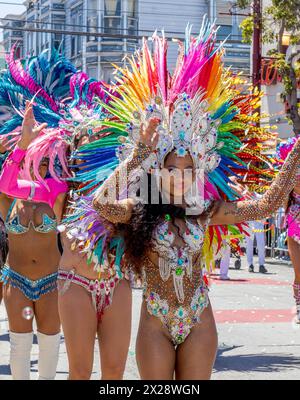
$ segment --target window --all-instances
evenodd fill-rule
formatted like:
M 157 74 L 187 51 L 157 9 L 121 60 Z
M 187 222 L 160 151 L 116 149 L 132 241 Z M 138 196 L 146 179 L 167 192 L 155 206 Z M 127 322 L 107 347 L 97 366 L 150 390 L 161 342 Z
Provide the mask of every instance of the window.
M 123 47 L 123 45 L 121 44 L 117 44 L 113 43 L 109 44 L 109 43 L 106 44 L 102 43 L 101 50 L 103 52 L 111 52 L 122 51 Z
M 131 44 L 127 42 L 127 52 L 132 53 L 134 53 L 137 49 L 137 45 Z
M 93 64 L 97 63 L 98 59 L 97 56 L 93 56 L 91 57 L 87 57 L 86 59 L 86 63 L 89 64 Z
M 59 39 L 61 40 L 54 40 L 53 43 L 53 47 L 56 49 L 62 49 L 63 47 L 63 38 Z
M 217 39 L 219 40 L 223 40 L 227 38 L 228 36 L 232 34 L 232 26 L 230 25 L 220 25 L 220 27 L 217 34 Z
M 60 4 L 54 3 L 52 6 L 53 10 L 64 10 L 64 4 Z
M 71 38 L 71 57 L 75 56 L 76 54 L 76 45 L 75 38 L 73 35 Z
M 95 33 L 97 32 L 98 28 L 98 19 L 97 15 L 93 15 L 88 16 L 88 32 Z M 89 36 L 87 40 L 90 41 L 97 41 L 97 37 L 95 36 Z
M 128 14 L 126 14 L 130 17 L 136 17 L 136 13 L 137 1 L 135 0 L 128 0 Z
M 111 66 L 104 66 L 102 65 L 100 77 L 100 79 L 106 81 L 104 82 L 110 83 L 113 78 L 113 70 Z
M 63 38 L 63 37 L 62 33 L 55 33 L 54 36 L 54 41 L 58 43 L 59 45 L 62 42 Z M 64 30 L 64 25 L 62 24 L 58 24 L 54 23 L 53 25 L 54 29 L 60 31 Z M 55 48 L 57 48 L 56 45 Z
M 97 79 L 98 71 L 97 72 L 97 67 L 91 66 L 87 66 L 87 73 L 89 77 Z
M 121 0 L 105 0 L 105 16 L 121 16 Z
M 33 48 L 33 33 L 31 32 L 29 33 L 28 34 L 28 40 L 27 44 L 28 42 L 27 50 L 29 54 L 32 54 Z
M 137 1 L 135 0 L 128 0 L 127 3 L 128 12 L 127 13 L 127 21 L 128 35 L 137 35 L 138 28 L 137 9 Z M 136 42 L 138 40 L 136 39 L 128 39 L 128 40 Z
M 75 31 L 83 31 L 82 24 L 83 26 L 83 13 L 82 6 L 75 8 L 71 10 L 71 21 L 72 29 Z M 71 37 L 71 56 L 77 56 L 82 49 L 82 37 L 78 35 L 75 35 Z
M 121 0 L 105 0 L 105 5 L 104 26 L 104 32 L 110 34 L 116 35 L 120 35 L 121 31 L 122 24 L 121 13 Z M 107 38 L 107 40 L 116 40 L 113 38 Z M 119 40 L 121 39 L 117 38 L 115 39 Z
M 43 14 L 49 11 L 50 10 L 50 6 L 45 6 L 47 7 L 42 7 L 41 10 L 42 15 Z
M 23 32 L 21 31 L 12 31 L 12 35 L 15 36 L 22 37 L 23 36 Z
M 64 30 L 64 25 L 59 23 L 57 23 L 59 24 L 55 23 L 54 22 L 53 27 L 55 30 L 60 30 L 60 31 Z
M 121 17 L 117 17 L 116 15 L 115 17 L 109 16 L 105 16 L 104 19 L 104 32 L 110 34 L 116 35 L 120 35 L 121 33 Z M 112 40 L 114 38 L 109 38 L 109 40 Z
M 13 21 L 11 26 L 14 27 L 22 27 L 24 24 L 24 22 L 22 21 Z
M 48 36 L 48 33 L 44 31 L 45 29 L 49 28 L 48 21 L 49 21 L 47 18 L 45 21 L 44 19 L 41 25 L 42 30 L 41 45 L 42 50 L 46 48 L 46 44 Z
M 98 0 L 89 0 L 88 3 L 87 18 L 88 32 L 93 32 L 93 33 L 97 32 L 98 28 L 99 21 L 98 20 Z M 91 36 L 86 40 L 91 41 L 97 40 L 97 38 L 93 36 Z
M 64 20 L 65 18 L 65 14 L 52 14 L 52 18 L 55 19 Z
M 79 31 L 83 31 L 82 24 L 83 26 L 83 15 L 81 12 L 78 16 L 78 24 L 80 26 L 76 29 Z M 78 52 L 82 51 L 82 36 L 77 35 L 77 50 Z
M 91 45 L 93 46 L 88 46 L 86 47 L 86 51 L 92 53 L 97 53 L 98 49 L 97 50 L 97 45 Z
M 131 35 L 137 35 L 138 26 L 138 22 L 137 19 L 128 17 L 127 19 L 128 29 L 128 34 Z M 133 39 L 136 40 L 138 39 Z M 132 40 L 131 38 L 130 40 Z

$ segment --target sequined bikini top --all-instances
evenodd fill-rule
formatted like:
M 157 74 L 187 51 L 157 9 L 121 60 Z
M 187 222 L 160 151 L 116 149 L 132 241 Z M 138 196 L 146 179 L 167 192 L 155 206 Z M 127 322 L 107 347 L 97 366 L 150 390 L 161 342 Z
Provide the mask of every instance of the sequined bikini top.
M 11 218 L 11 213 L 14 206 L 16 202 L 15 198 L 9 209 L 5 223 L 6 231 L 15 234 L 23 234 L 28 232 L 31 226 L 37 233 L 48 233 L 52 231 L 55 231 L 57 227 L 57 222 L 55 217 L 53 219 L 46 214 L 42 214 L 42 222 L 39 226 L 35 226 L 31 220 L 28 226 L 25 226 L 20 223 L 20 219 L 18 214 L 12 217 Z
M 180 236 L 184 242 L 184 246 L 180 247 L 174 246 L 175 235 L 169 228 L 169 221 L 166 221 L 157 226 L 153 233 L 152 243 L 153 249 L 159 256 L 158 262 L 160 275 L 163 281 L 167 281 L 172 273 L 173 278 L 174 288 L 179 302 L 183 303 L 184 299 L 183 284 L 183 279 L 186 274 L 191 280 L 192 276 L 193 256 L 201 252 L 205 234 L 207 223 L 203 226 L 199 224 L 195 225 L 185 219 L 186 231 Z

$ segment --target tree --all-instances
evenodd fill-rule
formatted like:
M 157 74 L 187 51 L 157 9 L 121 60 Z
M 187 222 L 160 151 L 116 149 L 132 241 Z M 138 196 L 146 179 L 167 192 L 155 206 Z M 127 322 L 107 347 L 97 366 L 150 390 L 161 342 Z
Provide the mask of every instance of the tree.
M 268 51 L 268 55 L 274 59 L 274 65 L 282 77 L 284 87 L 284 91 L 283 95 L 288 105 L 288 110 L 287 115 L 291 124 L 293 124 L 295 135 L 300 135 L 300 110 L 297 97 L 297 88 L 299 83 L 300 71 L 300 0 L 270 0 L 268 5 L 263 8 L 261 24 L 262 28 L 262 42 L 271 45 L 271 50 Z M 241 26 L 244 42 L 251 43 L 254 26 L 254 19 L 253 13 L 243 21 Z M 248 8 L 252 9 L 253 1 L 249 0 L 237 0 L 236 5 L 242 9 Z M 292 51 L 286 55 L 286 49 L 284 45 L 283 38 L 288 35 L 292 46 Z

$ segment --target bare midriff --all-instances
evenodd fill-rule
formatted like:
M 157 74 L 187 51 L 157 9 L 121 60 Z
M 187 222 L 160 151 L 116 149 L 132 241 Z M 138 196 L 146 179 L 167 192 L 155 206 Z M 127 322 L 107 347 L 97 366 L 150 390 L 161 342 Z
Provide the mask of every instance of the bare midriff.
M 60 260 L 59 265 L 59 269 L 66 271 L 72 270 L 74 269 L 76 274 L 78 274 L 92 280 L 99 279 L 99 272 L 94 271 L 94 263 L 88 264 L 87 255 L 80 252 L 80 249 L 77 245 L 74 249 L 72 246 L 74 242 L 71 241 L 67 238 L 65 233 L 62 233 L 63 254 Z M 101 274 L 101 278 L 105 278 L 105 274 Z

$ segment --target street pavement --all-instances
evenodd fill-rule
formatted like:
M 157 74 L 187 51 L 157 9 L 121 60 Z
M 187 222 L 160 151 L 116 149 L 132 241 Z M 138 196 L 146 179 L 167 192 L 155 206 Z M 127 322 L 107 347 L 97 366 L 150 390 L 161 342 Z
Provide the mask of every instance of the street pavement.
M 266 263 L 269 273 L 265 275 L 256 272 L 252 274 L 248 273 L 245 259 L 242 259 L 242 266 L 241 270 L 230 269 L 229 274 L 231 281 L 219 281 L 218 270 L 211 280 L 210 297 L 213 307 L 218 330 L 219 344 L 218 354 L 213 373 L 212 380 L 281 380 L 285 379 L 300 380 L 300 325 L 296 325 L 293 321 L 295 313 L 291 284 L 293 280 L 293 271 L 291 266 L 274 263 Z M 142 291 L 137 289 L 133 293 L 133 330 L 124 379 L 139 379 L 135 358 L 135 345 Z M 9 364 L 9 341 L 7 327 L 7 321 L 4 307 L 1 303 L 0 310 L 0 380 L 11 379 Z M 59 362 L 56 379 L 63 380 L 67 379 L 68 364 L 64 342 L 62 337 Z M 32 352 L 31 379 L 37 379 L 37 365 L 38 349 L 35 338 Z M 95 358 L 92 379 L 99 379 L 99 357 L 98 350 L 95 343 Z M 232 266 L 235 259 L 231 259 Z

